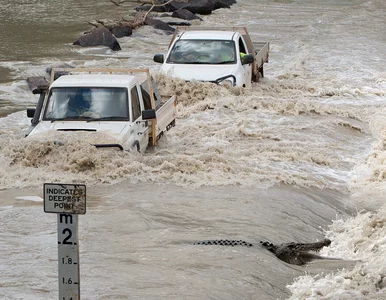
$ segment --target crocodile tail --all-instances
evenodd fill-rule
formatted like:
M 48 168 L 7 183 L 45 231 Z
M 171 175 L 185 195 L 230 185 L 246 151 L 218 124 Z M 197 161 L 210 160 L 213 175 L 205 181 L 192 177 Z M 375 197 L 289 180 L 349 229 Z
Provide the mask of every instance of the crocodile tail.
M 244 246 L 251 247 L 254 245 L 252 244 L 242 240 L 202 240 L 204 241 L 199 241 L 192 244 L 197 245 L 211 245 L 230 246 Z

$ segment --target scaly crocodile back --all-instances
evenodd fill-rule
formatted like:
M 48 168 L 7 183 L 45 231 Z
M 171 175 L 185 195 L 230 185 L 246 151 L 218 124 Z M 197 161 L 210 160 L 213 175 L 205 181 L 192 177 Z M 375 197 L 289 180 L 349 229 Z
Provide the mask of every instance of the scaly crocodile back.
M 192 244 L 197 245 L 211 245 L 230 246 L 244 246 L 251 247 L 254 245 L 245 241 L 239 240 L 202 240 L 204 241 L 199 241 Z

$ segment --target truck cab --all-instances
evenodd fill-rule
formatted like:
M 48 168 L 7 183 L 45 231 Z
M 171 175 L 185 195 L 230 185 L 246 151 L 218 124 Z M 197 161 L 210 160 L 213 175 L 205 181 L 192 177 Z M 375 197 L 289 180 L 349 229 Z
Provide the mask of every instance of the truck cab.
M 222 30 L 197 28 L 197 29 L 181 27 L 177 27 L 176 33 L 173 37 L 168 50 L 166 57 L 162 54 L 156 54 L 153 59 L 155 62 L 162 63 L 160 71 L 168 76 L 181 78 L 186 81 L 196 80 L 213 82 L 219 84 L 227 83 L 233 86 L 237 86 L 250 87 L 253 79 L 256 74 L 253 67 L 255 60 L 256 53 L 245 29 L 244 28 L 245 36 L 242 31 L 236 30 L 229 28 Z
M 98 147 L 117 147 L 123 150 L 129 150 L 134 149 L 139 151 L 147 149 L 149 142 L 155 142 L 161 131 L 165 130 L 174 124 L 175 114 L 174 104 L 167 110 L 160 111 L 162 99 L 151 76 L 147 73 L 125 74 L 100 73 L 91 75 L 87 70 L 71 70 L 53 81 L 47 89 L 40 92 L 43 96 L 39 100 L 37 108 L 27 110 L 27 115 L 32 118 L 31 126 L 26 135 L 30 136 L 61 131 L 66 132 L 82 131 L 92 133 L 102 132 L 109 137 L 106 142 L 94 144 Z M 162 119 L 162 124 L 158 123 L 157 116 Z M 174 97 L 171 102 L 175 101 Z

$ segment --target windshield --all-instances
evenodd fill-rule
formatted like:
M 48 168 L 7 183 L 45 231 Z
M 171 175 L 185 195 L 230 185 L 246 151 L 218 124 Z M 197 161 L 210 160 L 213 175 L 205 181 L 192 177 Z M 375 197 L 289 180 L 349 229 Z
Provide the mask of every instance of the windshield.
M 49 94 L 43 120 L 67 120 L 82 119 L 89 120 L 102 118 L 107 120 L 110 118 L 113 120 L 129 120 L 129 116 L 127 96 L 127 89 L 123 88 L 111 88 L 107 87 L 99 88 L 77 87 L 60 87 L 52 88 Z
M 235 46 L 233 41 L 227 40 L 178 40 L 174 45 L 167 60 L 168 63 L 183 64 L 230 64 L 235 63 Z

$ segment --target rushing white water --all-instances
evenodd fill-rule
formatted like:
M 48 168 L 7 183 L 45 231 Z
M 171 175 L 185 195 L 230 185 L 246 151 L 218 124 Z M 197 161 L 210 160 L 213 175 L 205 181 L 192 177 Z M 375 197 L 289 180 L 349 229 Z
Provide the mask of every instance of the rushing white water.
M 130 14 L 132 7 L 116 7 L 109 3 L 69 0 L 51 4 L 36 0 L 14 2 L 6 0 L 1 11 L 0 34 L 3 42 L 0 48 L 0 151 L 0 217 L 2 228 L 0 235 L 0 299 L 51 299 L 58 298 L 56 220 L 54 214 L 44 214 L 42 206 L 43 183 L 51 182 L 87 184 L 87 214 L 79 217 L 81 278 L 81 299 L 386 299 L 386 205 L 385 163 L 386 153 L 386 73 L 384 67 L 386 61 L 385 0 L 294 1 L 240 0 L 229 9 L 221 9 L 193 24 L 201 26 L 247 26 L 253 41 L 270 41 L 270 60 L 265 69 L 265 77 L 250 89 L 218 87 L 212 84 L 195 82 L 187 83 L 157 74 L 159 66 L 151 60 L 155 53 L 165 53 L 171 36 L 146 26 L 138 28 L 131 37 L 118 39 L 123 51 L 115 52 L 102 47 L 79 48 L 70 44 L 87 28 L 86 21 L 96 18 L 117 18 Z M 37 98 L 28 91 L 26 77 L 44 74 L 47 67 L 64 63 L 75 66 L 138 67 L 150 68 L 162 91 L 178 97 L 178 124 L 161 139 L 159 144 L 142 155 L 93 148 L 85 134 L 60 135 L 63 144 L 56 144 L 49 140 L 23 138 L 30 121 L 24 108 L 35 105 Z M 261 239 L 275 243 L 292 242 L 313 242 L 325 237 L 332 239 L 331 246 L 322 250 L 321 255 L 341 260 L 317 260 L 305 266 L 288 265 L 258 245 Z M 190 245 L 192 241 L 221 238 L 246 240 L 257 246 L 251 248 Z M 26 25 L 35 30 L 33 34 L 26 30 Z

